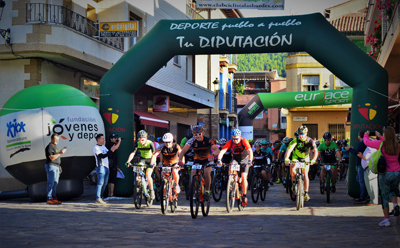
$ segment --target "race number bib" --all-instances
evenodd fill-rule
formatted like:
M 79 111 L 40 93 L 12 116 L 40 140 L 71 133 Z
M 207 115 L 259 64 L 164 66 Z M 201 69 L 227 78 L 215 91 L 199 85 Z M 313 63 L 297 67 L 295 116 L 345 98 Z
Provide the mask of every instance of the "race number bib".
M 173 168 L 169 167 L 163 167 L 162 170 L 162 172 L 167 173 L 167 172 L 171 172 L 171 169 Z
M 240 165 L 238 164 L 234 164 L 236 165 L 232 165 L 231 167 L 233 171 L 240 171 Z
M 201 169 L 202 167 L 202 165 L 200 164 L 195 164 L 192 166 L 192 170 L 195 169 Z
M 296 162 L 295 165 L 296 170 L 298 168 L 303 168 L 301 169 L 305 168 L 305 163 L 303 162 Z

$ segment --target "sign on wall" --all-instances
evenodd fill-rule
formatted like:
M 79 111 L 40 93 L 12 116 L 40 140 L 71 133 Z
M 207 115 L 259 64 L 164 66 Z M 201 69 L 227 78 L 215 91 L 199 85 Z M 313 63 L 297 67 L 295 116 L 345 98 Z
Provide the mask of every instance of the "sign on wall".
M 169 112 L 169 105 L 170 107 L 169 100 L 169 96 L 163 95 L 156 95 L 154 96 L 153 97 L 153 112 Z
M 284 0 L 260 0 L 256 1 L 242 0 L 234 0 L 236 1 L 228 0 L 197 0 L 196 3 L 196 8 L 204 8 L 209 9 L 207 8 L 228 9 L 254 9 L 275 10 L 284 10 Z
M 100 22 L 99 25 L 99 36 L 102 37 L 137 37 L 138 35 L 138 21 L 126 21 L 122 22 Z
M 307 117 L 293 117 L 293 121 L 307 121 Z

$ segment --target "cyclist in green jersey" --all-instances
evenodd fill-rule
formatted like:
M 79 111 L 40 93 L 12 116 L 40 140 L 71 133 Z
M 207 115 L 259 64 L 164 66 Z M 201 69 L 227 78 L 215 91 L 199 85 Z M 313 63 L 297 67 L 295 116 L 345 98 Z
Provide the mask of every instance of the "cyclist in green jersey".
M 315 164 L 318 155 L 318 151 L 313 139 L 307 136 L 308 130 L 306 126 L 303 125 L 298 128 L 297 132 L 298 136 L 290 142 L 285 155 L 285 164 L 290 164 L 289 156 L 292 154 L 292 161 L 311 162 L 311 164 Z M 309 169 L 309 165 L 306 165 L 303 171 L 304 181 L 304 185 L 305 199 L 307 202 L 310 198 L 308 193 L 309 187 L 309 179 L 308 175 Z M 295 183 L 295 178 L 296 174 L 295 167 L 295 163 L 291 163 L 290 168 L 291 177 L 294 185 Z M 310 160 L 309 154 L 312 149 L 314 155 L 311 161 Z
M 324 187 L 325 169 L 324 164 L 331 164 L 332 180 L 332 192 L 335 192 L 335 184 L 337 180 L 337 172 L 336 163 L 341 160 L 341 155 L 339 149 L 336 144 L 336 143 L 331 141 L 332 137 L 332 136 L 329 132 L 325 132 L 323 136 L 324 142 L 322 143 L 318 146 L 318 150 L 321 155 L 322 159 L 321 165 L 320 182 L 320 187 Z
M 151 158 L 156 149 L 152 141 L 151 141 L 147 139 L 148 133 L 144 130 L 140 130 L 137 135 L 137 139 L 138 141 L 134 150 L 129 156 L 129 157 L 126 163 L 129 166 L 133 165 L 130 163 L 135 156 L 136 152 L 139 151 L 140 153 L 140 163 L 144 163 L 147 167 L 146 171 L 146 175 L 149 186 L 152 199 L 154 199 L 155 195 L 153 187 L 153 181 L 151 175 L 152 175 L 155 164 L 151 164 Z M 158 179 L 159 177 L 160 179 L 160 174 L 156 173 Z

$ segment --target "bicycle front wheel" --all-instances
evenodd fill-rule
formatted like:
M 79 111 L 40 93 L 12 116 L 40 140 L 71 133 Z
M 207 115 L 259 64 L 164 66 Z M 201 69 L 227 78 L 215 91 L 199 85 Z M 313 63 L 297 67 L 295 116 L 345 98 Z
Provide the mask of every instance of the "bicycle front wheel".
M 141 206 L 142 196 L 143 195 L 141 182 L 140 180 L 136 180 L 135 187 L 134 185 L 134 190 L 133 194 L 135 207 L 136 209 L 140 209 Z
M 193 219 L 197 218 L 199 207 L 200 193 L 201 193 L 199 180 L 198 177 L 199 176 L 194 176 L 192 180 L 191 186 L 190 189 L 190 207 L 191 215 Z
M 166 180 L 162 180 L 161 189 L 162 196 L 161 197 L 161 209 L 162 213 L 166 215 L 168 213 L 169 197 L 169 185 L 167 180 L 165 179 Z
M 212 195 L 215 202 L 219 202 L 222 196 L 222 188 L 223 190 L 222 183 L 222 177 L 219 173 L 214 176 L 211 186 L 212 184 Z
M 298 210 L 300 209 L 302 204 L 301 201 L 303 198 L 304 200 L 303 191 L 302 193 L 303 186 L 303 182 L 301 178 L 298 181 L 296 187 L 297 185 L 296 194 L 296 209 Z
M 228 182 L 227 184 L 226 201 L 226 208 L 228 213 L 232 212 L 233 206 L 234 208 L 236 190 L 236 186 L 234 178 L 234 176 L 229 176 Z
M 331 173 L 327 171 L 326 172 L 326 190 L 325 188 L 327 199 L 327 203 L 330 203 L 330 199 L 331 185 Z
M 259 184 L 260 181 L 258 177 L 257 178 L 257 173 L 254 173 L 251 180 L 250 186 L 252 199 L 253 203 L 257 203 L 259 198 L 260 193 L 259 188 L 261 188 Z
M 268 186 L 268 182 L 263 179 L 265 178 L 261 177 L 262 178 L 257 180 L 260 182 L 259 193 L 260 191 L 260 197 L 262 201 L 265 201 L 266 197 L 267 188 Z

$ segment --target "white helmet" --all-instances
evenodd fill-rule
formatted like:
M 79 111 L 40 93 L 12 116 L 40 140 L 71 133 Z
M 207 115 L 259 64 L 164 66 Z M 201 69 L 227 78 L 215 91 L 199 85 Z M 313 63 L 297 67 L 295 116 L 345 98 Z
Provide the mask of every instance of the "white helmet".
M 162 139 L 164 143 L 165 142 L 173 142 L 173 135 L 170 133 L 165 133 Z

